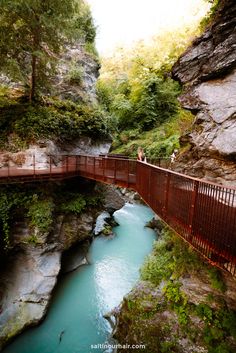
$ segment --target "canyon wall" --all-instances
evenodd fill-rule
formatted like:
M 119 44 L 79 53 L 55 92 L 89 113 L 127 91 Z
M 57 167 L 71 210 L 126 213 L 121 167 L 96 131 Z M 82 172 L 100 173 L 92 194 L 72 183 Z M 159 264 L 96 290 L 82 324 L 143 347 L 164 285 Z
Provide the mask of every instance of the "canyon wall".
M 175 64 L 172 71 L 173 78 L 179 81 L 183 86 L 184 91 L 180 98 L 180 102 L 183 107 L 193 112 L 196 117 L 191 132 L 181 137 L 180 141 L 184 152 L 180 155 L 176 164 L 175 170 L 186 173 L 186 174 L 231 186 L 235 186 L 236 180 L 236 70 L 236 4 L 234 0 L 226 0 L 221 2 L 212 22 L 201 36 L 197 38 Z

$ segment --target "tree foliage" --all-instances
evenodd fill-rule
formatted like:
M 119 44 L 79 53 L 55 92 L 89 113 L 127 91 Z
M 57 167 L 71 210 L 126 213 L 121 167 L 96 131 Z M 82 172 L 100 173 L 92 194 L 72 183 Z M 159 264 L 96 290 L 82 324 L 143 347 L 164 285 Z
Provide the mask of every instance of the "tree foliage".
M 140 42 L 130 51 L 120 48 L 113 57 L 103 59 L 103 68 L 101 72 L 101 76 L 97 87 L 100 100 L 103 106 L 118 123 L 117 127 L 119 131 L 129 128 L 130 129 L 138 128 L 142 131 L 149 130 L 161 124 L 165 121 L 177 114 L 179 107 L 177 97 L 180 92 L 179 85 L 170 78 L 170 69 L 180 54 L 190 42 L 196 32 L 196 28 L 193 30 L 185 29 L 177 33 L 165 33 L 160 36 L 153 37 L 151 43 L 147 44 Z
M 50 98 L 44 99 L 44 103 L 31 104 L 12 100 L 11 102 L 9 97 L 7 103 L 3 101 L 1 105 L 1 98 L 0 101 L 0 149 L 15 152 L 26 148 L 31 143 L 43 138 L 50 139 L 57 142 L 67 141 L 71 141 L 81 136 L 88 136 L 95 139 L 100 139 L 109 137 L 109 122 L 106 114 L 97 106 L 88 106 L 84 104 L 77 104 L 68 100 L 62 100 Z
M 95 30 L 89 10 L 82 0 L 49 0 L 45 1 L 37 0 L 1 0 L 0 5 L 0 49 L 1 71 L 5 73 L 12 78 L 22 82 L 28 87 L 30 100 L 34 99 L 36 94 L 49 82 L 50 76 L 55 68 L 60 53 L 64 45 L 80 36 L 89 41 L 94 40 Z

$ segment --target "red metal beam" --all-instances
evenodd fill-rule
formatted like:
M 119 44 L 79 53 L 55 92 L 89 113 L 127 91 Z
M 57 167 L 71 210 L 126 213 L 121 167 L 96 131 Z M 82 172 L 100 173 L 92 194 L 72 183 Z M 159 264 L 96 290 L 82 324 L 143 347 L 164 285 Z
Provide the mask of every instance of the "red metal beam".
M 81 155 L 77 156 L 55 156 L 58 163 L 54 163 L 54 159 L 51 155 L 47 164 L 38 164 L 33 156 L 32 168 L 25 169 L 11 166 L 9 160 L 6 168 L 0 168 L 0 183 L 4 184 L 22 182 L 30 182 L 44 180 L 59 180 L 72 177 L 79 176 L 110 184 L 115 184 L 122 187 L 132 188 L 138 192 L 143 199 L 153 210 L 158 215 L 174 230 L 212 263 L 236 275 L 236 188 L 230 188 L 191 177 L 149 164 L 125 158 L 116 158 L 109 156 L 96 156 Z

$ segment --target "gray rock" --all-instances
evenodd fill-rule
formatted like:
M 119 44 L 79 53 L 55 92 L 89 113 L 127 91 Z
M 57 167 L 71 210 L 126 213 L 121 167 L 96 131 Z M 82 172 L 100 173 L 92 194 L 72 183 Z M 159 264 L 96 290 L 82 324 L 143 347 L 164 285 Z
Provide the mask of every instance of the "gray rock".
M 70 99 L 76 102 L 85 102 L 96 103 L 97 99 L 96 92 L 96 81 L 98 77 L 100 65 L 95 57 L 90 54 L 86 52 L 84 43 L 81 41 L 76 44 L 72 47 L 67 47 L 59 62 L 57 70 L 57 74 L 54 80 L 54 94 L 62 99 Z M 73 70 L 78 77 L 73 79 Z
M 68 154 L 72 155 L 83 154 L 92 155 L 107 154 L 109 150 L 111 145 L 111 141 L 108 141 L 94 142 L 91 138 L 87 137 L 83 137 L 76 140 L 71 143 L 63 144 L 63 145 L 60 150 L 60 154 Z
M 52 95 L 64 99 L 69 99 L 75 102 L 97 103 L 96 86 L 96 82 L 99 75 L 99 71 L 100 65 L 95 55 L 87 52 L 85 48 L 85 44 L 82 39 L 73 45 L 75 46 L 67 46 L 59 59 L 55 76 L 52 80 L 53 88 Z M 15 89 L 19 88 L 24 90 L 24 84 L 21 82 L 15 82 L 5 75 L 0 75 L 0 83 Z M 44 95 L 49 93 L 45 90 Z
M 75 270 L 80 266 L 88 264 L 87 256 L 87 252 L 89 247 L 89 242 L 85 242 L 83 243 L 78 245 L 70 249 L 63 254 L 62 261 L 62 273 L 66 273 L 71 272 Z
M 235 51 L 236 35 L 235 27 L 236 21 L 236 6 L 234 0 L 227 0 L 222 2 L 214 22 L 206 31 L 203 35 L 195 40 L 192 45 L 179 59 L 173 68 L 173 75 L 176 79 L 185 84 L 186 83 L 201 82 L 223 74 L 234 67 L 235 67 L 236 61 Z
M 60 270 L 60 262 L 61 252 L 47 253 L 45 247 L 39 248 L 31 248 L 24 252 L 19 254 L 12 259 L 10 268 L 6 268 L 5 272 L 0 275 L 0 287 L 4 286 L 4 294 L 2 303 L 2 311 L 0 315 L 0 348 L 10 339 L 23 330 L 27 326 L 35 323 L 42 319 L 45 314 L 52 291 L 56 283 L 57 276 Z
M 26 240 L 32 232 L 27 227 L 26 223 L 22 222 L 15 228 L 14 243 L 18 250 L 12 256 L 9 260 L 4 270 L 1 268 L 0 277 L 0 349 L 11 339 L 16 335 L 22 332 L 26 327 L 37 324 L 45 315 L 51 295 L 57 281 L 57 277 L 61 268 L 61 255 L 63 251 L 73 245 L 74 243 L 91 237 L 93 224 L 94 221 L 92 215 L 88 214 L 84 215 L 67 217 L 59 216 L 55 222 L 55 226 L 53 232 L 47 236 L 37 245 L 29 245 Z M 76 260 L 78 262 L 69 265 L 78 266 L 79 259 L 79 265 L 87 263 L 85 256 Z
M 28 149 L 18 152 L 14 153 L 8 152 L 0 152 L 0 168 L 6 168 L 8 165 L 8 159 L 10 167 L 16 167 L 22 169 L 31 169 L 33 174 L 34 167 L 37 170 L 49 169 L 50 163 L 52 163 L 52 168 L 60 167 L 62 164 L 62 160 L 61 156 L 66 155 L 76 155 L 80 154 L 93 155 L 97 156 L 100 154 L 104 154 L 108 153 L 111 145 L 111 141 L 94 142 L 91 138 L 87 137 L 82 137 L 70 143 L 65 143 L 59 146 L 54 142 L 50 140 L 43 140 L 37 141 L 34 145 L 30 145 Z
M 105 227 L 109 224 L 105 221 L 111 217 L 109 213 L 105 211 L 101 213 L 97 218 L 95 227 L 93 233 L 94 231 L 94 235 L 96 236 L 100 234 L 104 231 Z
M 190 175 L 231 186 L 236 184 L 236 165 L 235 161 L 236 151 L 236 96 L 234 92 L 236 91 L 236 26 L 236 4 L 234 0 L 225 0 L 220 3 L 220 7 L 212 24 L 201 37 L 197 38 L 189 49 L 183 54 L 173 68 L 173 77 L 181 82 L 185 88 L 184 94 L 180 97 L 180 101 L 183 107 L 192 111 L 196 116 L 194 123 L 192 132 L 180 139 L 181 144 L 191 146 L 184 154 L 179 155 L 174 167 L 176 171 L 183 172 Z

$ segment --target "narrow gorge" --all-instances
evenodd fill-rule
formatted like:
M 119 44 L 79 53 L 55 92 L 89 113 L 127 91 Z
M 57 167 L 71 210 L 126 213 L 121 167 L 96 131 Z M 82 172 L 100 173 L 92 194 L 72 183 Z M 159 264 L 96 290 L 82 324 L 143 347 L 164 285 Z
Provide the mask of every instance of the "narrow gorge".
M 0 81 L 0 173 L 8 169 L 8 182 L 0 185 L 0 351 L 7 352 L 61 353 L 118 352 L 126 353 L 133 351 L 151 353 L 234 353 L 236 349 L 236 283 L 233 274 L 218 268 L 216 260 L 203 257 L 148 208 L 138 194 L 131 190 L 111 185 L 112 175 L 103 176 L 103 183 L 77 176 L 47 180 L 10 183 L 10 170 L 44 171 L 61 165 L 65 156 L 102 156 L 99 167 L 104 174 L 106 159 L 115 155 L 114 185 L 119 172 L 123 173 L 121 160 L 136 159 L 137 150 L 141 148 L 146 160 L 160 165 L 161 172 L 179 173 L 227 187 L 233 201 L 230 207 L 234 208 L 236 181 L 236 5 L 234 0 L 208 1 L 212 6 L 199 31 L 199 21 L 189 29 L 184 27 L 172 34 L 168 31 L 152 38 L 150 42 L 140 41 L 132 48 L 118 48 L 112 57 L 99 58 L 95 45 L 96 28 L 89 5 L 83 0 L 69 0 L 66 7 L 62 0 L 55 0 L 45 5 L 29 0 L 24 3 L 18 0 L 11 6 L 7 3 L 0 5 L 0 32 L 2 36 L 0 47 L 2 62 Z M 143 181 L 149 175 L 149 187 L 152 172 L 138 176 L 127 166 L 127 175 Z M 90 347 L 99 343 L 113 344 L 114 348 Z M 35 42 L 35 28 L 40 28 L 40 43 Z M 172 202 L 178 204 L 181 214 L 181 204 L 185 200 L 177 199 Z M 177 189 L 185 189 L 180 180 L 176 181 Z M 168 197 L 165 193 L 163 210 L 168 206 Z M 193 219 L 194 205 L 191 205 L 189 220 Z M 235 229 L 236 220 L 232 218 L 232 227 L 226 229 Z M 160 179 L 163 184 L 170 185 L 164 179 Z M 186 229 L 191 232 L 192 223 Z M 176 157 L 170 157 L 176 150 Z

